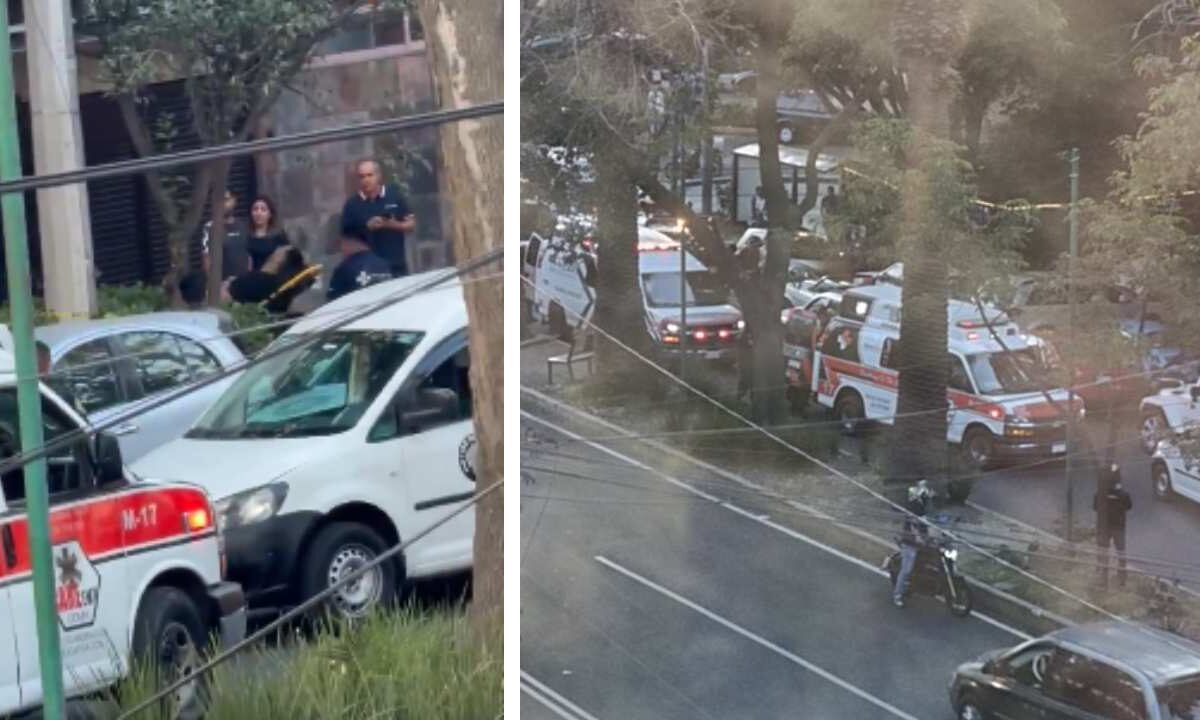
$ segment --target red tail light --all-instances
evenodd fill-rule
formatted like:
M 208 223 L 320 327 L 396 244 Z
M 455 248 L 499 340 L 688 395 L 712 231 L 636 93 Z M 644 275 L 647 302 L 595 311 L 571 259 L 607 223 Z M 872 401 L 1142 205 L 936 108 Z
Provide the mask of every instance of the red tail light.
M 697 330 L 692 333 L 694 338 L 698 341 L 705 341 L 708 337 L 708 333 L 704 330 Z

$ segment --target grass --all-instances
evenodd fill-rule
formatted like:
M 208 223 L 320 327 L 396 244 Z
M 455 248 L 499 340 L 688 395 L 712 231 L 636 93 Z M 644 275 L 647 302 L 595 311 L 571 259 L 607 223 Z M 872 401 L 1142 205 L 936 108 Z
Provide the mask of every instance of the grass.
M 483 639 L 460 612 L 403 610 L 375 615 L 354 626 L 315 631 L 308 639 L 289 647 L 250 650 L 213 671 L 208 684 L 209 705 L 206 720 L 277 720 L 357 719 L 485 720 L 501 717 L 503 664 L 501 635 L 497 628 Z M 116 699 L 124 712 L 153 694 L 154 674 L 143 667 L 116 690 Z M 156 706 L 136 716 L 148 720 L 169 720 L 169 708 Z

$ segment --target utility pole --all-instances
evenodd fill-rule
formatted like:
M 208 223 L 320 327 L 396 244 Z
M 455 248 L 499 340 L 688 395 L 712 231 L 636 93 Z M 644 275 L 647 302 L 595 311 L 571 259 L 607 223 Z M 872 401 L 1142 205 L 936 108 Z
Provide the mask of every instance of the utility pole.
M 686 268 L 686 249 L 684 241 L 686 230 L 681 223 L 677 226 L 679 230 L 680 286 L 680 312 L 679 349 L 680 353 L 679 374 L 681 381 L 685 381 L 686 371 L 686 360 L 688 340 L 687 311 L 687 292 L 688 288 Z
M 711 215 L 713 211 L 712 197 L 713 193 L 713 156 L 709 91 L 709 55 L 710 45 L 708 40 L 703 40 L 701 47 L 702 74 L 701 95 L 703 124 L 701 158 L 702 193 L 701 198 L 702 214 L 707 217 Z
M 1074 348 L 1074 333 L 1076 313 L 1076 300 L 1074 282 L 1078 249 L 1079 151 L 1076 147 L 1069 153 L 1070 171 L 1069 248 L 1068 276 L 1067 283 L 1069 310 L 1068 337 L 1068 347 Z M 1068 542 L 1073 542 L 1074 538 L 1073 510 L 1074 498 L 1073 488 L 1074 484 L 1072 456 L 1075 431 L 1075 397 L 1074 386 L 1076 379 L 1073 353 L 1068 353 L 1068 403 L 1066 433 L 1066 458 L 1065 462 L 1066 482 L 1066 533 Z
M 24 196 L 18 192 L 3 195 L 0 202 L 3 218 L 5 256 L 16 373 L 20 449 L 26 452 L 40 449 L 44 444 L 42 419 L 33 331 L 33 315 Z M 49 528 L 48 495 L 45 458 L 37 458 L 23 467 L 28 521 L 41 681 L 44 697 L 44 716 L 49 720 L 61 720 L 64 716 L 63 678 L 59 642 L 59 626 L 55 606 L 55 589 Z M 21 167 L 7 2 L 0 4 L 0 180 L 14 180 L 21 177 Z
M 77 68 L 72 15 L 69 0 L 24 0 L 25 37 L 35 172 L 40 175 L 76 170 L 85 166 L 77 85 Z M 84 182 L 36 191 L 45 300 L 48 310 L 63 317 L 91 318 L 97 307 L 93 253 L 87 187 Z

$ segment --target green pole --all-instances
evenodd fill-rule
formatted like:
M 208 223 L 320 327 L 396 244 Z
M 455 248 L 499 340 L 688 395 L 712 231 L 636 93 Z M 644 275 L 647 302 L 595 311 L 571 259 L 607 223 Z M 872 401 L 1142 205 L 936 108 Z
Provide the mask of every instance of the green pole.
M 20 448 L 25 452 L 42 448 L 44 441 L 36 357 L 33 336 L 33 315 L 24 199 L 22 193 L 9 193 L 0 198 L 3 213 L 4 249 L 17 380 Z M 40 458 L 23 466 L 28 518 L 41 683 L 44 696 L 44 717 L 48 720 L 62 720 L 64 713 L 63 683 L 49 525 L 48 497 L 45 458 Z M 7 3 L 0 2 L 0 180 L 14 180 L 22 177 Z
M 1066 533 L 1068 542 L 1074 542 L 1074 477 L 1072 457 L 1076 432 L 1075 423 L 1074 400 L 1075 369 L 1073 360 L 1076 301 L 1074 283 L 1075 268 L 1078 250 L 1079 157 L 1079 149 L 1072 149 L 1069 154 L 1070 172 L 1069 247 L 1068 275 L 1067 280 L 1069 309 L 1068 344 L 1072 349 L 1068 357 L 1068 391 L 1069 395 L 1067 423 L 1066 427 L 1067 441 L 1065 470 L 1066 474 Z

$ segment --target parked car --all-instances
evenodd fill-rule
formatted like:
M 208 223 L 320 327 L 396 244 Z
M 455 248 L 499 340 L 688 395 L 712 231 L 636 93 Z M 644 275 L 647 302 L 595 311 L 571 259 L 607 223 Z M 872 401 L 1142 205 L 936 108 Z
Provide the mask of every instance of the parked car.
M 167 679 L 173 680 L 197 666 L 214 635 L 224 646 L 242 640 L 246 630 L 246 606 L 241 587 L 222 579 L 222 545 L 212 503 L 201 489 L 190 484 L 143 481 L 125 470 L 118 441 L 104 432 L 91 438 L 83 434 L 74 445 L 51 454 L 47 462 L 50 540 L 55 561 L 54 602 L 61 641 L 64 691 L 68 697 L 88 696 L 127 678 L 135 662 L 158 662 Z M 0 542 L 5 560 L 0 566 L 0 645 L 0 716 L 8 717 L 36 708 L 43 700 L 31 564 L 31 541 L 25 501 L 24 470 L 19 468 L 0 475 Z M 0 351 L 0 460 L 17 454 L 20 431 L 13 358 Z M 84 420 L 45 384 L 39 384 L 44 432 L 48 441 L 85 427 Z M 176 696 L 178 717 L 200 717 L 199 696 L 194 685 L 185 685 Z
M 986 718 L 1025 720 L 1033 718 L 1117 720 L 1179 720 L 1196 718 L 1200 702 L 1200 644 L 1180 636 L 1131 622 L 1114 621 L 1071 626 L 1006 650 L 993 651 L 958 667 L 949 686 L 950 701 L 957 717 L 966 720 Z
M 136 405 L 150 403 L 181 386 L 220 373 L 245 359 L 234 339 L 227 336 L 233 329 L 227 314 L 210 311 L 160 312 L 114 318 L 64 322 L 36 327 L 35 338 L 50 347 L 52 384 L 67 387 L 82 407 L 90 424 L 100 424 L 129 410 Z M 108 430 L 119 438 L 123 455 L 129 463 L 182 434 L 210 406 L 233 381 L 233 376 L 207 385 Z M 11 337 L 6 329 L 0 336 L 0 347 L 11 349 Z
M 230 577 L 243 585 L 252 607 L 282 607 L 314 596 L 402 540 L 409 540 L 471 499 L 475 490 L 475 452 L 466 311 L 461 284 L 454 280 L 377 310 L 314 342 L 310 339 L 343 311 L 375 302 L 431 279 L 432 272 L 376 284 L 327 305 L 322 313 L 299 321 L 268 350 L 292 347 L 249 368 L 184 436 L 159 448 L 132 465 L 139 475 L 195 483 L 215 497 L 218 519 L 225 532 Z M 327 608 L 342 618 L 358 618 L 395 598 L 403 581 L 468 570 L 473 562 L 474 512 L 463 512 L 407 548 L 401 557 L 382 565 L 334 594 Z
M 1151 473 L 1153 492 L 1159 500 L 1170 500 L 1178 496 L 1200 504 L 1200 457 L 1180 448 L 1173 437 L 1159 441 L 1152 456 Z M 1200 388 L 1195 388 L 1195 394 L 1200 395 Z

